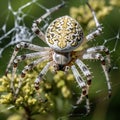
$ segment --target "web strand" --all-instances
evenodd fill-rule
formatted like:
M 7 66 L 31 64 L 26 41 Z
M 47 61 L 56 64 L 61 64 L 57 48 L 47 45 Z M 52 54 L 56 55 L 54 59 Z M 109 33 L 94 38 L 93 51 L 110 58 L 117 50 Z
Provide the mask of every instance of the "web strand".
M 32 33 L 31 28 L 27 27 L 25 22 L 24 21 L 25 18 L 28 17 L 33 19 L 34 18 L 36 17 L 30 15 L 30 7 L 33 6 L 37 5 L 37 6 L 46 11 L 49 10 L 49 9 L 45 7 L 41 4 L 37 1 L 39 0 L 32 0 L 29 2 L 20 7 L 15 11 L 12 6 L 11 3 L 13 3 L 9 0 L 8 3 L 8 12 L 4 23 L 0 30 L 0 31 L 4 33 L 0 36 L 0 44 L 2 44 L 3 40 L 7 42 L 7 40 L 6 38 L 8 38 L 12 40 L 6 45 L 0 49 L 0 57 L 2 57 L 2 54 L 4 50 L 8 47 L 12 45 L 14 45 L 22 41 L 31 42 L 32 42 L 35 37 L 36 36 Z M 9 20 L 12 15 L 14 19 L 13 21 L 13 25 L 10 30 L 7 30 Z M 45 23 L 45 25 L 40 29 L 45 29 L 48 25 L 48 21 L 44 21 Z M 23 12 L 25 8 L 28 8 L 28 12 L 26 13 Z

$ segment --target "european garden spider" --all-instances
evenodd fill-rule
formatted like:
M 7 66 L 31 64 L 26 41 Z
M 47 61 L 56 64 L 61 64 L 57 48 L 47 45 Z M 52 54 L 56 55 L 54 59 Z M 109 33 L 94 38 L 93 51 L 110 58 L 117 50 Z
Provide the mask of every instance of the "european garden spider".
M 90 111 L 90 107 L 89 103 L 88 94 L 89 87 L 91 84 L 92 76 L 91 78 L 91 73 L 88 68 L 82 61 L 82 59 L 93 59 L 100 60 L 101 62 L 102 68 L 105 74 L 106 79 L 107 83 L 109 96 L 111 95 L 111 87 L 109 78 L 108 74 L 110 66 L 110 56 L 108 48 L 102 45 L 103 46 L 97 46 L 89 48 L 85 50 L 77 51 L 74 50 L 87 42 L 93 39 L 97 36 L 99 36 L 102 32 L 102 27 L 99 23 L 94 11 L 88 2 L 87 4 L 91 11 L 96 25 L 96 30 L 86 36 L 84 36 L 82 28 L 78 22 L 74 19 L 69 16 L 66 15 L 56 19 L 49 25 L 45 33 L 45 34 L 38 28 L 38 24 L 40 24 L 42 20 L 43 20 L 52 13 L 57 10 L 64 6 L 64 2 L 50 9 L 43 15 L 35 21 L 34 22 L 32 26 L 32 31 L 42 40 L 50 47 L 43 47 L 36 45 L 24 42 L 19 42 L 21 43 L 17 44 L 14 50 L 13 54 L 7 67 L 6 74 L 8 73 L 9 69 L 12 65 L 13 63 L 13 69 L 12 73 L 11 84 L 10 86 L 14 95 L 17 96 L 21 87 L 23 78 L 25 77 L 26 73 L 42 62 L 47 60 L 48 62 L 44 67 L 38 76 L 35 81 L 35 88 L 39 90 L 39 84 L 42 79 L 42 77 L 46 74 L 49 69 L 50 66 L 53 66 L 54 72 L 61 70 L 65 72 L 67 72 L 70 68 L 78 84 L 82 90 L 81 95 L 78 101 L 77 100 L 77 104 L 81 103 L 81 102 L 85 96 L 86 100 L 86 107 L 88 112 Z M 24 60 L 30 59 L 34 59 L 32 58 L 38 58 L 32 62 L 28 65 L 26 65 L 22 71 L 21 75 L 21 79 L 19 81 L 18 87 L 16 90 L 13 85 L 14 78 L 17 68 L 18 63 Z M 35 51 L 37 51 L 33 53 L 27 54 L 17 56 L 17 54 L 20 48 L 23 48 Z M 86 78 L 86 81 L 82 78 L 76 67 L 77 65 L 80 70 L 81 70 L 83 74 Z M 106 58 L 100 53 L 103 52 L 106 54 Z

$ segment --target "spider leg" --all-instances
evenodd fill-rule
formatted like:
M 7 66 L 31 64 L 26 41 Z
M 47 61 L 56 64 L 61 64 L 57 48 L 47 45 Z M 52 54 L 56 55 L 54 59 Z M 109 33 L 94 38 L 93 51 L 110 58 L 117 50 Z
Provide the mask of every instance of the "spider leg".
M 14 89 L 13 82 L 14 84 L 14 79 L 17 68 L 19 62 L 30 59 L 35 58 L 42 57 L 48 55 L 49 55 L 49 51 L 46 51 L 42 52 L 38 52 L 27 54 L 21 55 L 16 57 L 13 62 L 13 68 L 12 72 L 11 83 L 10 87 L 13 92 L 16 91 Z
M 111 68 L 110 56 L 109 49 L 106 47 L 102 45 L 100 46 L 92 47 L 87 49 L 86 52 L 89 53 L 103 52 L 106 54 L 106 58 L 105 58 L 107 70 L 109 73 Z
M 10 68 L 11 67 L 14 60 L 16 56 L 19 51 L 19 49 L 23 48 L 35 51 L 46 51 L 51 49 L 48 47 L 41 47 L 37 45 L 32 44 L 24 42 L 21 42 L 15 46 L 14 51 L 10 60 L 7 66 L 6 73 L 5 71 L 6 77 L 8 73 Z
M 47 9 L 46 13 L 41 16 L 41 17 L 34 21 L 34 23 L 32 25 L 32 30 L 35 34 L 36 33 L 37 36 L 46 43 L 45 36 L 43 32 L 39 29 L 38 24 L 42 23 L 40 22 L 42 21 L 46 18 L 52 13 L 58 10 L 65 5 L 65 4 L 64 0 L 62 3 L 56 6 L 49 9 Z
M 102 33 L 102 27 L 99 22 L 96 16 L 95 12 L 92 8 L 90 4 L 87 2 L 87 4 L 92 13 L 92 15 L 94 19 L 96 27 L 96 30 L 86 36 L 86 40 L 88 41 L 93 39 L 98 36 Z
M 81 89 L 82 87 L 82 92 L 80 97 L 77 102 L 77 104 L 80 104 L 83 100 L 84 97 L 86 97 L 86 105 L 87 113 L 91 112 L 90 111 L 90 105 L 88 97 L 88 87 L 85 82 L 80 75 L 78 71 L 75 66 L 76 65 L 72 65 L 71 68 L 72 71 L 75 78 L 77 82 L 80 87 Z
M 100 60 L 101 61 L 101 65 L 105 75 L 107 83 L 108 89 L 108 94 L 110 98 L 111 94 L 111 86 L 109 77 L 107 68 L 105 58 L 99 53 L 87 53 L 83 54 L 83 59 L 93 59 Z
M 49 69 L 49 68 L 52 63 L 53 62 L 48 62 L 44 68 L 42 70 L 36 79 L 34 85 L 35 83 L 35 87 L 37 91 L 39 88 L 39 84 L 42 79 L 42 77 L 46 74 Z
M 75 62 L 81 70 L 84 75 L 87 79 L 87 83 L 88 87 L 88 89 L 91 84 L 91 82 L 92 78 L 91 73 L 86 65 L 79 59 L 78 58 Z
M 46 60 L 49 60 L 49 56 L 45 56 L 45 57 L 40 58 L 32 62 L 28 65 L 25 66 L 21 73 L 21 76 L 19 81 L 18 86 L 15 92 L 15 96 L 17 96 L 21 87 L 23 79 L 25 78 L 27 72 L 28 72 L 40 63 Z
M 15 73 L 19 62 L 21 62 L 25 60 L 36 58 L 39 58 L 44 56 L 49 55 L 49 51 L 45 51 L 43 52 L 38 52 L 26 54 L 18 56 L 14 59 L 13 64 L 13 68 L 14 70 L 12 71 L 15 71 Z

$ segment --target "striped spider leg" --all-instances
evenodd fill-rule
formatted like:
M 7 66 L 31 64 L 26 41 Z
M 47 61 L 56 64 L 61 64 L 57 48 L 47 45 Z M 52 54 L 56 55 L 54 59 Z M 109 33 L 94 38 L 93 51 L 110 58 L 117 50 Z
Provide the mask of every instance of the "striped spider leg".
M 13 93 L 15 94 L 14 82 L 14 78 L 16 73 L 17 67 L 19 62 L 21 62 L 25 60 L 37 58 L 39 60 L 34 61 L 32 65 L 32 63 L 29 65 L 25 67 L 25 69 L 26 71 L 31 68 L 32 70 L 33 66 L 34 66 L 41 62 L 43 62 L 41 61 L 48 59 L 44 56 L 48 55 L 49 57 L 50 49 L 49 47 L 42 47 L 28 43 L 24 42 L 20 42 L 22 43 L 17 44 L 15 48 L 9 63 L 6 70 L 6 76 L 8 72 L 11 67 L 13 67 L 12 72 L 11 82 L 10 87 Z M 17 56 L 18 51 L 19 53 L 20 48 L 30 49 L 29 50 L 35 51 L 37 52 L 21 55 Z M 22 71 L 21 76 L 22 77 L 23 77 L 24 71 Z
M 15 46 L 13 53 L 9 62 L 7 66 L 6 73 L 5 71 L 6 77 L 8 73 L 11 66 L 12 66 L 13 62 L 17 55 L 19 51 L 19 50 L 25 48 L 23 49 L 28 49 L 34 51 L 43 51 L 50 50 L 49 47 L 41 47 L 37 45 L 34 45 L 29 43 L 23 42 L 21 42 Z M 25 59 L 23 55 L 22 57 L 24 59 Z M 30 56 L 29 55 L 29 57 L 30 57 Z
M 39 88 L 39 84 L 42 79 L 42 77 L 46 74 L 50 67 L 53 63 L 52 61 L 51 61 L 47 63 L 38 76 L 35 81 L 35 87 L 37 91 Z
M 109 77 L 108 73 L 109 73 L 111 67 L 110 62 L 110 56 L 108 48 L 107 48 L 104 46 L 97 46 L 95 47 L 89 48 L 85 51 L 87 52 L 83 54 L 83 59 L 93 59 L 100 60 L 101 61 L 101 65 L 105 75 L 108 88 L 108 95 L 110 98 L 111 94 L 111 86 Z M 98 52 L 104 52 L 106 55 L 106 57 L 105 57 L 101 54 Z
M 20 90 L 22 83 L 23 79 L 24 79 L 26 74 L 32 69 L 42 62 L 45 61 L 49 61 L 50 59 L 50 58 L 49 54 L 46 54 L 45 52 L 45 56 L 42 57 L 36 60 L 35 60 L 28 65 L 26 65 L 22 71 L 21 76 L 19 81 L 18 86 L 15 92 L 15 96 L 17 96 Z M 49 69 L 48 66 L 49 64 L 50 66 L 50 62 L 48 62 L 46 66 L 45 64 L 45 66 L 41 72 L 42 74 L 41 78 L 42 76 L 43 78 L 44 73 L 45 75 L 48 69 Z M 35 83 L 35 87 L 37 90 L 36 84 L 36 80 Z M 46 57 L 46 55 L 47 55 L 47 56 Z M 37 81 L 37 83 L 38 83 L 38 82 Z
M 79 59 L 78 58 L 75 62 L 76 64 L 80 69 L 85 77 L 86 77 L 87 81 L 84 80 L 78 71 L 75 65 L 73 65 L 72 64 L 71 69 L 76 80 L 80 88 L 82 88 L 82 92 L 80 97 L 76 103 L 76 104 L 80 104 L 83 100 L 85 97 L 86 99 L 86 109 L 88 114 L 90 111 L 90 105 L 88 96 L 89 88 L 89 87 L 91 83 L 91 78 L 92 80 L 91 74 L 89 70 L 85 64 Z
M 63 0 L 62 3 L 56 6 L 49 9 L 47 9 L 46 13 L 41 16 L 41 17 L 34 21 L 34 23 L 32 25 L 32 31 L 42 40 L 46 43 L 45 35 L 44 34 L 40 29 L 38 26 L 42 21 L 54 12 L 58 10 L 64 6 L 65 4 Z
M 95 22 L 96 28 L 96 30 L 86 36 L 86 40 L 89 41 L 100 35 L 101 35 L 102 31 L 102 27 L 97 18 L 95 12 L 92 8 L 90 4 L 87 2 L 87 4 L 90 9 Z

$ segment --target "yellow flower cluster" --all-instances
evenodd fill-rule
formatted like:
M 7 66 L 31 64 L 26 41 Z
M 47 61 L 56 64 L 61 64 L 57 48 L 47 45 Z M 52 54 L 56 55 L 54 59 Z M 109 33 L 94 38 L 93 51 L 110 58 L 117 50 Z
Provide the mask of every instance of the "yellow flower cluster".
M 52 101 L 49 96 L 48 98 L 47 92 L 45 95 L 44 93 L 44 97 L 40 98 L 42 97 L 40 96 L 44 90 L 43 89 L 45 88 L 41 87 L 42 88 L 38 91 L 36 91 L 34 87 L 34 81 L 35 77 L 37 74 L 37 72 L 33 71 L 34 72 L 30 74 L 30 73 L 26 75 L 25 80 L 24 80 L 22 85 L 20 89 L 20 91 L 17 97 L 15 97 L 15 95 L 11 93 L 10 86 L 10 82 L 11 74 L 8 74 L 8 77 L 4 76 L 1 78 L 0 79 L 0 95 L 1 93 L 0 100 L 0 104 L 12 104 L 19 107 L 22 106 L 34 107 L 33 108 L 33 110 L 38 111 L 39 111 L 41 114 L 44 110 L 45 112 L 46 106 L 45 107 L 46 104 L 48 109 L 52 107 L 51 106 Z M 14 85 L 15 89 L 17 89 L 19 78 L 20 80 L 20 75 L 16 75 L 14 81 Z M 43 103 L 44 99 L 47 99 L 47 103 L 44 105 Z M 38 107 L 38 105 L 40 106 L 42 107 Z
M 55 76 L 54 74 L 54 80 L 58 88 L 60 88 L 62 95 L 66 98 L 70 97 L 71 93 L 70 89 L 68 87 L 66 82 L 69 82 L 74 80 L 74 76 L 71 74 L 66 75 L 63 71 L 59 71 Z
M 120 7 L 120 0 L 110 0 L 110 4 L 114 6 Z
M 14 114 L 10 116 L 7 120 L 23 120 L 22 116 L 21 116 L 17 114 Z
M 18 107 L 22 107 L 27 106 L 31 108 L 32 108 L 32 110 L 42 113 L 45 113 L 55 106 L 55 102 L 54 102 L 57 97 L 58 100 L 59 95 L 59 94 L 63 96 L 63 98 L 59 98 L 60 99 L 62 100 L 64 97 L 66 100 L 71 97 L 71 92 L 68 83 L 69 83 L 74 80 L 74 76 L 71 74 L 65 74 L 65 73 L 61 71 L 57 72 L 57 74 L 53 74 L 55 75 L 53 77 L 51 72 L 47 73 L 52 75 L 51 76 L 47 78 L 47 74 L 45 77 L 46 80 L 41 81 L 39 90 L 35 90 L 34 85 L 34 81 L 37 76 L 46 63 L 43 63 L 38 66 L 33 70 L 31 72 L 27 73 L 25 78 L 23 79 L 21 89 L 20 87 L 20 91 L 17 97 L 15 97 L 14 93 L 13 95 L 10 88 L 11 80 L 11 73 L 10 73 L 6 76 L 8 77 L 4 76 L 1 78 L 0 79 L 0 95 L 1 93 L 0 100 L 0 104 L 8 104 L 6 105 L 12 104 Z M 14 88 L 17 89 L 20 78 L 20 74 L 16 75 L 15 74 L 14 84 Z M 53 90 L 58 91 L 57 96 L 53 94 L 51 90 Z M 52 78 L 54 80 L 51 82 Z M 57 84 L 56 85 L 56 86 L 53 85 Z M 52 70 L 51 68 L 50 71 Z
M 80 25 L 81 23 L 84 28 L 84 26 L 89 29 L 94 26 L 95 26 L 95 23 L 92 16 L 91 12 L 86 4 L 85 6 L 81 5 L 83 6 L 75 7 L 71 7 L 70 12 L 71 17 L 75 18 L 79 23 L 80 21 Z M 109 13 L 113 8 L 113 6 L 110 6 L 106 5 L 106 1 L 104 0 L 89 0 L 89 3 L 93 6 L 91 7 L 95 10 L 97 18 L 100 19 L 104 17 L 109 14 Z M 110 0 L 113 1 L 115 0 Z

